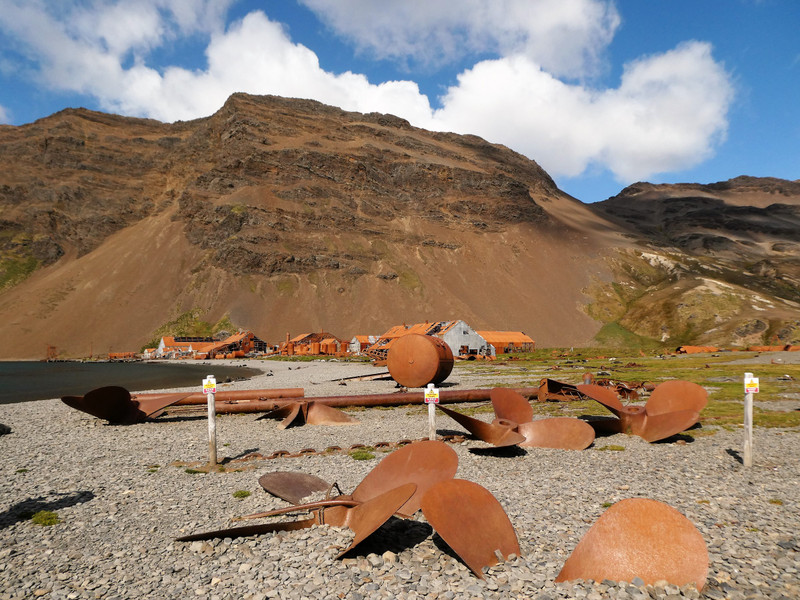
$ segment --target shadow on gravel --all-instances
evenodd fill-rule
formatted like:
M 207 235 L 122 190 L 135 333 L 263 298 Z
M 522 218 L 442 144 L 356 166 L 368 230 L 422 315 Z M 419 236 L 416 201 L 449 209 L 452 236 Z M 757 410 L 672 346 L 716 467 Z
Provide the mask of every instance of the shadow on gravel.
M 735 450 L 731 449 L 726 449 L 726 453 L 735 459 L 735 460 L 741 464 L 743 464 L 743 459 L 739 452 Z
M 508 446 L 506 447 L 472 448 L 471 447 L 470 452 L 479 456 L 505 458 L 522 456 L 526 456 L 527 454 L 526 450 L 517 446 Z
M 90 501 L 96 496 L 90 491 L 78 491 L 69 493 L 53 493 L 35 498 L 31 498 L 14 504 L 8 509 L 0 514 L 0 530 L 8 527 L 18 522 L 28 520 L 36 513 L 42 511 L 54 511 Z
M 391 518 L 352 550 L 343 556 L 343 558 L 353 558 L 357 556 L 365 556 L 372 553 L 380 555 L 387 551 L 397 554 L 418 544 L 430 536 L 433 530 L 428 523 L 391 517 Z

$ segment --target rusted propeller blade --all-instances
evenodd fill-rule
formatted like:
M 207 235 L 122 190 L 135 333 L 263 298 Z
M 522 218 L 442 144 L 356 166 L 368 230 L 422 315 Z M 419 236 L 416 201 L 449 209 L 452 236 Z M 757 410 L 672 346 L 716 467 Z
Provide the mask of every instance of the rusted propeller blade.
M 312 401 L 307 403 L 306 422 L 312 425 L 346 425 L 359 423 L 359 421 L 350 416 L 338 409 L 318 403 Z
M 647 412 L 643 427 L 637 434 L 647 441 L 652 442 L 668 438 L 681 432 L 689 428 L 697 422 L 699 418 L 699 412 L 692 410 L 685 410 L 652 415 Z
M 132 397 L 128 390 L 119 386 L 106 386 L 92 390 L 83 396 L 66 396 L 61 398 L 64 403 L 71 407 L 116 424 L 126 425 L 144 422 L 147 418 L 159 414 L 164 409 L 186 397 L 190 393 L 171 393 L 152 395 L 145 397 Z
M 670 437 L 687 429 L 697 422 L 699 415 L 707 400 L 707 394 L 701 386 L 688 382 L 676 380 L 665 382 L 656 387 L 647 403 L 643 406 L 623 406 L 613 390 L 596 385 L 577 385 L 580 392 L 602 404 L 619 418 L 618 425 L 600 424 L 614 431 L 637 435 L 649 442 L 656 441 Z M 660 394 L 655 393 L 662 386 L 667 386 Z M 652 413 L 650 408 L 654 395 L 655 399 Z
M 406 483 L 349 509 L 338 507 L 333 510 L 344 514 L 341 526 L 347 526 L 356 534 L 349 547 L 340 553 L 336 558 L 340 558 L 355 547 L 377 529 L 404 506 L 416 492 L 417 486 L 413 483 Z M 327 511 L 324 515 L 325 522 L 330 523 L 331 515 Z
M 425 517 L 432 527 L 477 577 L 483 579 L 482 569 L 499 563 L 496 550 L 505 558 L 512 554 L 520 555 L 518 539 L 511 523 L 501 505 L 489 491 L 476 483 L 459 479 L 451 479 L 436 484 L 423 497 L 422 510 Z
M 490 397 L 496 417 L 502 419 L 519 423 L 525 423 L 533 420 L 533 409 L 527 400 L 520 394 L 513 389 L 505 388 L 493 388 L 490 393 Z
M 269 418 L 273 419 L 282 418 L 282 422 L 278 425 L 278 429 L 285 429 L 291 426 L 299 426 L 307 423 L 313 425 L 336 425 L 355 424 L 359 422 L 336 408 L 317 403 L 313 402 L 293 402 L 279 407 L 261 416 L 257 420 Z
M 525 441 L 518 444 L 523 447 L 532 447 L 583 450 L 593 443 L 595 436 L 595 432 L 591 425 L 582 420 L 570 417 L 556 417 L 522 423 L 517 426 L 517 431 L 525 437 Z
M 258 481 L 261 486 L 266 492 L 293 504 L 298 504 L 305 498 L 316 492 L 327 491 L 331 485 L 320 478 L 309 474 L 298 472 L 279 471 L 262 475 Z
M 693 524 L 677 510 L 663 503 L 650 499 L 637 498 L 623 500 L 610 507 L 587 532 L 565 563 L 555 582 L 579 579 L 600 581 L 605 580 L 632 582 L 637 576 L 649 586 L 662 579 L 679 587 L 693 582 L 699 591 L 705 586 L 709 562 L 707 548 L 702 536 Z
M 538 399 L 540 402 L 551 401 L 568 401 L 580 399 L 580 395 L 574 385 L 556 380 L 544 378 L 540 382 L 538 393 Z
M 439 409 L 456 421 L 477 438 L 498 447 L 504 447 L 519 444 L 525 440 L 525 437 L 513 430 L 517 423 L 506 422 L 504 423 L 488 423 L 478 419 L 464 415 L 453 410 L 437 405 Z
M 282 419 L 277 428 L 283 430 L 293 425 L 302 425 L 304 421 L 302 416 L 301 403 L 293 402 L 274 409 L 257 418 L 256 420 L 269 419 Z
M 351 495 L 343 495 L 335 498 L 243 516 L 239 519 L 258 518 L 323 507 L 330 507 L 339 505 L 352 506 L 367 502 L 405 483 L 414 483 L 417 491 L 396 511 L 399 515 L 408 517 L 414 514 L 420 507 L 421 500 L 427 490 L 440 481 L 452 479 L 457 469 L 458 461 L 456 452 L 446 444 L 436 440 L 425 440 L 412 443 L 389 454 L 368 473 Z
M 177 538 L 177 541 L 195 541 L 229 537 L 232 538 L 255 535 L 280 531 L 292 531 L 311 527 L 320 524 L 317 514 L 309 519 L 298 521 L 259 524 L 257 525 L 243 526 L 193 534 Z
M 699 413 L 707 405 L 707 392 L 703 387 L 692 382 L 681 380 L 672 380 L 661 383 L 655 387 L 645 405 L 648 416 L 681 411 L 691 410 Z
M 608 388 L 595 384 L 583 384 L 576 386 L 579 392 L 603 405 L 613 413 L 618 416 L 623 412 L 625 408 L 614 391 Z
M 445 443 L 437 440 L 424 440 L 407 445 L 389 454 L 376 465 L 353 491 L 352 499 L 363 502 L 375 497 L 401 484 L 412 483 L 416 484 L 416 492 L 397 512 L 402 515 L 411 516 L 419 509 L 422 499 L 427 490 L 440 481 L 453 479 L 458 466 L 458 457 L 455 451 Z

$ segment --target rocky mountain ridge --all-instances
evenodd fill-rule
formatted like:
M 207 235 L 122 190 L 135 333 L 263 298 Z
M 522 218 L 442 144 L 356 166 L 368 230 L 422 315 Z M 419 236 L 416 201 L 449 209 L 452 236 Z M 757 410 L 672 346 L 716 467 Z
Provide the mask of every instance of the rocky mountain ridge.
M 796 262 L 798 182 L 744 178 L 710 186 L 632 186 L 603 203 L 588 206 L 562 192 L 534 161 L 477 137 L 424 131 L 390 115 L 352 113 L 311 101 L 236 94 L 212 117 L 168 124 L 71 108 L 21 127 L 0 126 L 0 224 L 0 330 L 7 341 L 2 358 L 41 358 L 50 343 L 68 357 L 140 348 L 168 323 L 190 313 L 212 323 L 225 319 L 274 342 L 291 333 L 326 329 L 346 338 L 357 333 L 380 333 L 396 323 L 461 318 L 481 329 L 523 329 L 541 345 L 586 345 L 611 326 L 660 341 L 665 332 L 631 321 L 640 291 L 674 281 L 758 263 L 759 291 L 773 302 L 762 337 L 785 329 L 798 298 Z M 684 343 L 704 336 L 675 325 L 664 341 Z M 786 201 L 763 205 L 766 195 Z

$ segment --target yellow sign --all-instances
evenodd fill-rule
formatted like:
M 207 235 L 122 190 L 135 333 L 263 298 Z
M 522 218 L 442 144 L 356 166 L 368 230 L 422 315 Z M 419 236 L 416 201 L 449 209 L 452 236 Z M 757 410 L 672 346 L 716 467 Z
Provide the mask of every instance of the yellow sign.
M 203 380 L 203 393 L 207 395 L 208 394 L 216 394 L 216 381 L 214 375 L 210 375 Z
M 755 393 L 759 393 L 759 378 L 755 377 L 750 373 L 746 373 L 744 380 L 745 393 L 748 394 Z
M 424 402 L 427 404 L 439 404 L 439 389 L 434 387 L 433 384 L 429 384 L 424 394 Z

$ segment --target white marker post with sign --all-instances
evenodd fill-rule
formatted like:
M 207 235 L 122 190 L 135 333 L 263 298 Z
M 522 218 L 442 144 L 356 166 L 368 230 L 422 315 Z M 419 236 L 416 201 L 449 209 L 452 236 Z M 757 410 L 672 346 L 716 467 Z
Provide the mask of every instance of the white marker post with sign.
M 429 428 L 429 440 L 436 440 L 435 417 L 436 404 L 439 404 L 439 389 L 435 387 L 433 383 L 429 383 L 424 394 L 424 401 L 428 406 Z
M 209 449 L 209 469 L 216 467 L 217 462 L 215 408 L 216 381 L 214 375 L 208 375 L 203 381 L 203 393 L 207 395 L 208 417 Z
M 752 466 L 752 459 L 753 441 L 752 437 L 753 429 L 753 394 L 759 393 L 759 379 L 751 373 L 745 373 L 744 378 L 744 389 L 745 393 L 744 406 L 744 427 L 745 431 L 744 448 L 743 464 L 746 468 Z

